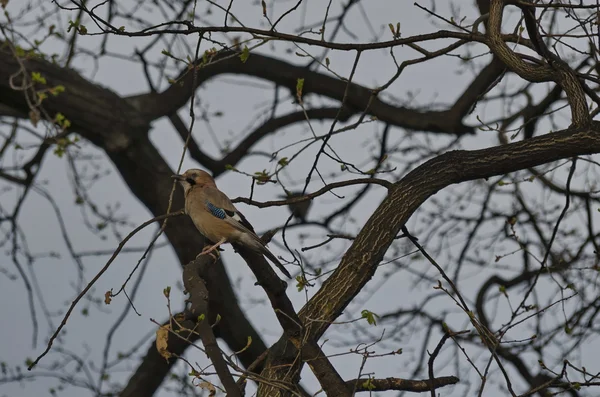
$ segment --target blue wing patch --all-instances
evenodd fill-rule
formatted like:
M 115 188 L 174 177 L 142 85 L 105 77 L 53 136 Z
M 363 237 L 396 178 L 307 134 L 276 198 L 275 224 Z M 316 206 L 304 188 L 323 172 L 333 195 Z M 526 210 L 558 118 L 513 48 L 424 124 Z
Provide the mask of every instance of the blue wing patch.
M 214 216 L 220 219 L 225 219 L 226 217 L 226 212 L 225 210 L 214 205 L 208 201 L 206 201 L 206 205 L 209 212 Z

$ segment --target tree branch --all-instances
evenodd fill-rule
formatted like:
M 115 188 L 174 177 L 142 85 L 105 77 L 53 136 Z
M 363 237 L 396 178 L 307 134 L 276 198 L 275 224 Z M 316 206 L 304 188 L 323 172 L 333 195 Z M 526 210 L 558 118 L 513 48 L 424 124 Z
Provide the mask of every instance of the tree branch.
M 260 202 L 243 197 L 239 197 L 232 200 L 233 203 L 242 203 L 258 207 L 259 208 L 263 208 L 275 206 L 283 206 L 303 202 L 314 198 L 334 189 L 347 186 L 367 184 L 374 184 L 386 187 L 388 190 L 394 185 L 390 182 L 382 179 L 374 178 L 362 178 L 360 179 L 349 180 L 331 183 L 312 193 L 308 193 L 304 195 L 293 197 L 283 200 Z
M 295 93 L 297 79 L 304 78 L 303 95 L 311 93 L 322 95 L 335 100 L 342 100 L 348 82 L 280 60 L 253 52 L 244 64 L 235 52 L 223 51 L 214 57 L 211 62 L 198 69 L 196 75 L 197 87 L 205 82 L 222 74 L 240 74 L 264 79 L 284 87 Z M 459 112 L 437 111 L 422 111 L 390 105 L 377 98 L 373 99 L 369 105 L 370 98 L 373 94 L 373 90 L 354 83 L 350 83 L 345 103 L 351 113 L 359 113 L 368 108 L 367 113 L 376 117 L 383 122 L 409 129 L 461 135 L 473 132 L 473 129 L 462 124 L 462 116 Z M 185 105 L 192 93 L 193 74 L 185 71 L 177 79 L 178 83 L 172 85 L 161 93 L 150 93 L 145 96 L 135 96 L 136 108 L 145 113 L 147 122 L 172 114 Z
M 424 392 L 437 389 L 446 386 L 458 383 L 459 382 L 459 378 L 452 376 L 440 377 L 432 379 L 420 380 L 409 380 L 400 378 L 370 379 L 356 379 L 347 381 L 348 386 L 355 388 L 356 392 L 373 392 L 394 390 L 398 391 L 419 392 Z M 430 384 L 433 384 L 433 389 L 431 388 Z
M 283 340 L 293 343 L 286 352 L 279 351 L 275 354 L 276 358 L 281 354 L 294 356 L 290 363 L 281 369 L 291 375 L 280 378 L 291 383 L 290 388 L 298 384 L 300 374 L 289 369 L 299 367 L 301 362 L 306 362 L 309 366 L 327 395 L 336 396 L 353 396 L 351 391 L 316 342 L 305 337 L 306 331 L 291 302 L 285 293 L 286 283 L 281 281 L 264 257 L 247 248 L 240 246 L 235 246 L 237 251 L 247 263 L 255 275 L 259 284 L 265 291 L 276 315 L 284 331 Z M 282 387 L 273 382 L 260 382 L 258 395 L 263 395 L 265 389 L 272 389 L 277 393 L 281 393 Z M 274 361 L 270 361 L 267 365 L 272 365 Z
M 272 118 L 268 120 L 251 132 L 231 151 L 220 160 L 216 160 L 201 150 L 195 141 L 191 139 L 188 145 L 188 149 L 191 156 L 202 165 L 211 171 L 215 178 L 226 171 L 228 165 L 234 166 L 244 158 L 253 145 L 266 136 L 280 129 L 296 123 L 306 121 L 307 116 L 310 120 L 322 120 L 335 118 L 339 111 L 338 107 L 323 108 L 307 109 L 306 115 L 304 111 L 293 112 L 280 117 Z M 183 141 L 187 139 L 189 132 L 188 128 L 176 113 L 169 116 L 171 122 Z M 342 121 L 348 120 L 352 114 L 348 111 L 344 111 L 338 119 Z
M 535 65 L 527 63 L 523 60 L 508 47 L 501 36 L 501 29 L 504 7 L 504 0 L 491 0 L 488 24 L 489 47 L 496 56 L 511 70 L 524 79 L 533 82 L 553 81 L 560 85 L 567 95 L 572 115 L 573 125 L 582 126 L 588 124 L 591 120 L 586 101 L 584 89 L 575 72 L 562 60 L 548 50 L 540 37 L 532 8 L 520 5 L 531 41 L 536 51 L 548 61 L 548 65 Z
M 152 396 L 160 386 L 172 367 L 177 363 L 176 359 L 165 360 L 157 350 L 155 340 L 150 345 L 147 352 L 137 368 L 133 373 L 124 389 L 119 393 L 119 397 L 145 397 Z M 168 337 L 168 351 L 176 355 L 182 355 L 189 346 L 198 338 L 197 334 L 182 330 L 182 338 Z M 180 323 L 186 329 L 193 329 L 195 322 L 186 320 Z M 166 324 L 171 323 L 167 320 Z
M 338 267 L 309 301 L 298 314 L 307 328 L 307 339 L 318 340 L 349 303 L 372 277 L 387 250 L 402 227 L 413 213 L 425 200 L 442 189 L 452 184 L 504 174 L 544 164 L 561 159 L 600 152 L 600 123 L 594 121 L 589 128 L 572 128 L 523 141 L 481 150 L 468 151 L 462 150 L 448 152 L 432 159 L 415 169 L 394 185 L 387 196 L 367 221 L 343 257 Z M 284 376 L 275 368 L 266 368 L 262 375 L 277 378 Z M 281 339 L 276 344 L 282 350 L 286 341 Z
M 207 355 L 211 361 L 217 374 L 227 393 L 227 395 L 232 397 L 241 396 L 240 390 L 229 370 L 228 366 L 219 347 L 211 326 L 209 312 L 209 293 L 205 281 L 201 275 L 207 272 L 204 268 L 211 265 L 210 256 L 206 255 L 200 257 L 184 266 L 183 273 L 183 283 L 186 290 L 189 294 L 189 301 L 191 302 L 190 311 L 195 319 L 204 314 L 204 319 L 197 321 L 197 326 L 198 332 L 203 344 Z
M 59 96 L 49 98 L 42 103 L 50 116 L 60 112 L 71 122 L 71 129 L 104 150 L 133 194 L 156 216 L 164 214 L 173 184 L 169 177 L 173 172 L 148 137 L 149 125 L 146 118 L 135 107 L 112 91 L 88 81 L 72 70 L 66 69 L 39 58 L 22 58 L 28 72 L 36 71 L 46 78 L 48 86 L 64 85 L 66 91 Z M 248 366 L 266 350 L 266 346 L 239 306 L 230 282 L 221 261 L 209 267 L 203 276 L 207 281 L 211 313 L 221 314 L 222 318 L 215 330 L 217 336 L 223 338 L 233 352 L 246 348 L 248 336 L 252 337 L 253 343 L 238 356 L 244 366 Z M 123 394 L 127 396 L 148 396 L 153 394 L 171 368 L 156 361 L 162 359 L 153 345 L 132 376 Z M 168 223 L 165 232 L 182 266 L 194 259 L 204 240 L 188 217 L 181 217 Z M 26 115 L 30 110 L 22 92 L 13 90 L 9 83 L 11 75 L 19 71 L 20 67 L 10 51 L 0 43 L 0 103 Z M 183 208 L 183 195 L 177 188 L 172 208 Z

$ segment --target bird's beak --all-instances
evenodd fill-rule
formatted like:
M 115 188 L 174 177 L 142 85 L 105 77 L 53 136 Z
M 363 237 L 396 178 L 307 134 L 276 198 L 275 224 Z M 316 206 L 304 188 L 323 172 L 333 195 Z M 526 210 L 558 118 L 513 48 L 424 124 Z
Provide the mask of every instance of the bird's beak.
M 176 180 L 181 181 L 185 179 L 183 175 L 181 175 L 175 174 L 170 177 Z

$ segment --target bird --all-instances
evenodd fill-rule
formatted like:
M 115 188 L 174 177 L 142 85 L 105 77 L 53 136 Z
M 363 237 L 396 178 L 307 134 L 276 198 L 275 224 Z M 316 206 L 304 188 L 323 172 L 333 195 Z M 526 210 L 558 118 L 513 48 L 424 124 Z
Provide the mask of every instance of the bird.
M 291 275 L 271 251 L 267 248 L 265 244 L 256 234 L 252 226 L 239 210 L 235 207 L 226 194 L 220 191 L 211 175 L 205 171 L 198 169 L 189 169 L 182 174 L 178 174 L 171 176 L 183 186 L 185 201 L 185 212 L 189 216 L 200 233 L 210 241 L 212 245 L 205 247 L 199 255 L 210 254 L 226 243 L 234 243 L 248 248 L 267 257 L 287 277 L 291 280 Z
M 306 223 L 306 218 L 310 207 L 313 201 L 310 200 L 307 200 L 288 204 L 288 207 L 293 216 L 298 219 L 302 223 Z M 287 195 L 280 195 L 279 197 L 282 199 L 291 199 L 305 196 L 300 192 L 290 192 L 286 191 Z

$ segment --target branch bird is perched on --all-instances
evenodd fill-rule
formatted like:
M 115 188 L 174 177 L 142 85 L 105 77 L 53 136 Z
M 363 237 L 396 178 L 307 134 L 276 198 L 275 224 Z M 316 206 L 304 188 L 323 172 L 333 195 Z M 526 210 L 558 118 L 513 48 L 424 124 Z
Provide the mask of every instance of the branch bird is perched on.
M 214 244 L 203 249 L 200 255 L 211 253 L 224 243 L 235 243 L 246 247 L 256 252 L 264 255 L 280 269 L 290 279 L 290 274 L 274 255 L 267 248 L 260 238 L 255 234 L 251 225 L 246 219 L 235 207 L 229 198 L 217 188 L 214 180 L 207 172 L 197 169 L 190 169 L 180 175 L 173 175 L 174 179 L 178 180 L 183 187 L 185 198 L 185 210 L 200 233 Z

